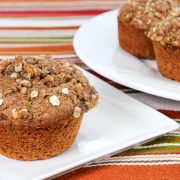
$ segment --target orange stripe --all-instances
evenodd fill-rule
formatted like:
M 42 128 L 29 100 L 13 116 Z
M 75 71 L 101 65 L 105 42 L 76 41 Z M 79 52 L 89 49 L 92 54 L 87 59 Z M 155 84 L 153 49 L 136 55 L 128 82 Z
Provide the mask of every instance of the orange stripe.
M 108 9 L 103 9 L 105 10 L 89 10 L 73 11 L 75 10 L 67 11 L 7 11 L 1 12 L 0 10 L 0 15 L 1 19 L 3 17 L 12 17 L 14 18 L 23 17 L 27 18 L 25 17 L 58 17 L 63 16 L 61 17 L 68 16 L 90 16 L 100 14 L 108 11 Z
M 180 179 L 180 165 L 164 165 L 156 166 L 158 165 L 154 166 L 107 166 L 91 168 L 84 168 L 60 177 L 55 179 L 58 180 L 101 180 L 99 179 L 106 180 L 176 180 Z
M 0 48 L 0 55 L 6 55 L 4 56 L 13 55 L 22 55 L 39 54 L 66 54 L 70 53 L 70 54 L 74 53 L 74 50 L 72 45 L 65 45 L 61 46 L 46 46 L 30 47 L 12 47 L 4 48 Z

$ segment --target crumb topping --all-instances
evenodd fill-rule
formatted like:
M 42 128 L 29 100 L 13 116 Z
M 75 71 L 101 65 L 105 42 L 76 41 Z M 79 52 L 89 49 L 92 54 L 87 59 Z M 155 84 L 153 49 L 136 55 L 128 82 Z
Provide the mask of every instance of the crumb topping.
M 125 23 L 127 23 L 135 26 L 141 29 L 147 30 L 148 31 L 151 26 L 156 24 L 157 23 L 162 20 L 169 15 L 171 11 L 177 4 L 177 2 L 180 0 L 132 0 L 124 6 L 120 11 L 120 14 L 119 19 Z
M 81 114 L 81 108 L 79 107 L 75 107 L 74 110 L 73 114 L 74 118 L 79 118 Z
M 66 87 L 62 89 L 62 93 L 66 95 L 68 95 L 70 92 L 68 88 Z
M 54 106 L 59 106 L 60 105 L 60 101 L 58 97 L 54 95 L 52 97 L 51 95 L 49 102 L 50 100 L 50 103 Z
M 168 17 L 161 22 L 159 23 L 155 26 L 151 28 L 149 34 L 148 32 L 148 36 L 152 41 L 156 41 L 159 42 L 163 45 L 170 45 L 176 47 L 180 47 L 180 8 L 176 8 L 176 11 L 174 11 L 173 15 Z
M 31 99 L 32 98 L 34 98 L 38 97 L 39 93 L 38 91 L 33 90 L 30 94 Z M 25 92 L 27 89 L 26 87 Z M 22 90 L 24 88 L 23 86 Z
M 4 97 L 3 96 L 3 93 L 1 89 L 0 91 L 0 98 Z
M 173 8 L 173 9 L 170 14 L 170 16 L 175 16 L 176 17 L 180 16 L 180 0 L 179 1 L 179 5 L 177 7 Z
M 3 99 L 0 99 L 0 106 L 3 105 Z
M 99 98 L 98 94 L 94 88 L 90 86 L 88 80 L 73 64 L 61 61 L 54 61 L 51 57 L 47 56 L 19 56 L 12 60 L 4 59 L 0 64 L 0 123 L 8 120 L 18 124 L 35 125 L 39 126 L 40 124 L 44 124 L 54 120 L 74 117 L 77 118 L 81 116 L 82 114 L 95 106 Z

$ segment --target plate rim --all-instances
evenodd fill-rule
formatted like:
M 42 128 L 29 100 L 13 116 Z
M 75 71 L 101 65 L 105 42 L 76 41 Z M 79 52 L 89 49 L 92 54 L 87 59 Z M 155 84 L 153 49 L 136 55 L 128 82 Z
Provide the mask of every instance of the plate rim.
M 108 69 L 104 69 L 103 67 L 98 65 L 94 65 L 89 59 L 83 51 L 79 46 L 79 38 L 81 34 L 81 32 L 86 26 L 87 25 L 98 18 L 118 13 L 118 12 L 117 8 L 116 10 L 109 11 L 94 17 L 94 18 L 91 19 L 79 28 L 75 35 L 73 39 L 73 46 L 76 53 L 79 57 L 85 64 L 91 68 L 96 72 L 101 75 L 117 83 L 139 91 L 153 95 L 160 97 L 177 101 L 180 101 L 180 95 L 176 93 L 168 91 L 169 90 L 159 89 L 151 86 L 151 87 L 144 85 L 140 83 L 135 82 L 126 78 L 123 78 L 119 76 L 117 78 L 115 74 L 112 78 L 110 74 L 113 72 L 109 72 Z M 135 55 L 134 57 L 136 58 Z M 167 80 L 169 80 L 168 78 Z

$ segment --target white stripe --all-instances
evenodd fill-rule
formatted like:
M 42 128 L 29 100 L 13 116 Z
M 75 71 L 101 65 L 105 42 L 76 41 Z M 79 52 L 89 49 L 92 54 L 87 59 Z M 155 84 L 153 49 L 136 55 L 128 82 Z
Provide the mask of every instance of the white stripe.
M 91 166 L 108 165 L 137 165 L 160 164 L 175 164 L 180 163 L 180 154 L 163 154 L 161 155 L 140 155 L 126 156 L 112 157 L 105 159 L 93 162 L 93 163 L 88 166 Z M 164 162 L 159 162 L 162 161 Z M 145 162 L 146 161 L 148 162 Z
M 81 1 L 74 3 L 76 2 L 0 2 L 0 6 L 3 7 L 16 6 L 14 7 L 19 6 L 25 7 L 38 6 L 53 6 L 51 5 L 56 6 L 63 6 L 63 7 L 67 6 L 67 7 L 71 6 L 75 7 L 76 6 L 82 6 L 87 5 L 85 6 L 90 6 L 94 5 L 95 6 L 99 4 L 104 5 L 108 5 L 115 4 L 113 5 L 123 4 L 121 3 L 128 1 L 126 0 L 120 0 L 122 1 L 117 0 L 99 1 L 101 0 L 97 1 L 93 1 L 89 0 L 91 1 Z
M 56 3 L 57 4 L 47 4 L 49 5 L 43 4 L 30 4 L 28 5 L 24 4 L 24 6 L 15 5 L 9 4 L 11 5 L 6 5 L 6 6 L 1 3 L 0 4 L 1 9 L 0 12 L 7 12 L 11 11 L 15 12 L 24 11 L 59 11 L 68 11 L 77 10 L 75 11 L 84 10 L 82 11 L 91 10 L 110 10 L 118 8 L 123 4 L 122 2 L 116 3 L 94 3 L 91 5 L 90 3 L 89 5 L 83 4 L 78 5 L 77 2 L 73 4 L 70 4 L 66 3 L 66 5 L 60 5 Z
M 177 161 L 179 160 L 180 162 L 180 155 L 178 154 L 172 154 L 174 155 L 168 154 L 165 154 L 161 155 L 142 155 L 128 156 L 124 156 L 114 157 L 108 158 L 97 162 L 95 163 L 106 162 L 121 161 L 158 161 L 167 160 L 165 161 L 172 160 Z
M 162 157 L 162 158 L 166 156 L 170 157 L 168 156 L 175 157 L 180 157 L 180 154 L 172 154 L 168 153 L 170 154 L 154 154 L 156 155 L 152 154 L 148 154 L 136 155 L 122 156 L 117 156 L 118 159 L 119 157 L 122 158 L 137 158 L 142 157 L 144 158 L 151 157 L 149 158 L 154 157 Z M 109 158 L 113 158 L 112 157 L 109 157 Z M 115 158 L 117 157 L 113 157 L 114 158 Z
M 180 137 L 180 134 L 169 134 L 165 135 L 162 135 L 166 137 L 166 136 L 169 137 L 167 136 L 174 137 Z
M 31 37 L 35 38 L 38 37 L 56 37 L 73 36 L 75 34 L 76 30 L 0 30 L 0 38 L 16 38 Z
M 35 18 L 29 19 L 31 18 L 24 19 L 20 18 L 16 19 L 8 18 L 0 18 L 0 27 L 56 27 L 73 26 L 79 26 L 83 24 L 88 21 L 90 17 L 78 17 L 75 19 L 70 19 L 70 17 L 68 18 L 49 18 Z
M 139 92 L 137 93 L 127 94 L 129 95 L 140 101 L 149 106 L 150 106 L 155 109 L 162 110 L 166 110 L 179 111 L 180 109 L 180 103 L 179 101 L 175 101 L 159 97 L 148 94 L 142 93 L 143 92 Z
M 146 165 L 144 166 L 151 165 L 167 165 L 180 164 L 180 161 L 176 162 L 175 160 L 174 162 L 173 161 L 169 162 L 145 162 L 131 163 L 126 163 L 122 162 L 116 163 L 109 163 L 105 164 L 107 163 L 99 164 L 94 163 L 96 164 L 90 164 L 85 167 L 92 167 L 101 166 L 105 166 L 108 165 L 106 166 L 113 165 L 124 165 L 128 166 L 129 164 L 129 166 L 136 165 Z
M 149 161 L 147 162 L 154 161 L 180 161 L 180 154 L 164 154 L 162 155 L 141 155 L 125 156 L 112 157 L 105 159 L 99 160 L 94 162 L 93 164 L 108 163 L 115 163 L 128 162 L 132 162 L 136 163 L 140 161 L 141 162 Z
M 162 154 L 158 155 L 139 155 L 125 156 L 111 157 L 109 158 L 96 161 L 87 166 L 92 166 L 115 165 L 148 165 L 169 164 L 176 164 L 180 163 L 180 154 Z M 162 161 L 164 162 L 161 162 Z
M 71 2 L 24 2 L 0 2 L 1 11 L 5 11 L 6 9 L 19 10 L 24 10 L 26 9 L 31 10 L 36 10 L 36 8 L 41 9 L 45 9 L 54 8 L 54 7 L 61 10 L 61 9 L 66 10 L 75 10 L 94 9 L 117 8 L 117 7 L 122 5 L 125 1 L 124 2 L 121 0 L 122 1 L 117 0 L 119 1 L 112 0 L 114 1 L 92 1 L 94 2 L 89 1 L 75 2 L 77 3 Z
M 144 149 L 148 148 L 149 150 L 149 148 L 160 147 L 164 147 L 168 146 L 166 147 L 171 146 L 176 146 L 180 147 L 180 143 L 163 143 L 159 144 L 155 144 L 153 145 L 141 146 L 133 147 L 133 149 Z

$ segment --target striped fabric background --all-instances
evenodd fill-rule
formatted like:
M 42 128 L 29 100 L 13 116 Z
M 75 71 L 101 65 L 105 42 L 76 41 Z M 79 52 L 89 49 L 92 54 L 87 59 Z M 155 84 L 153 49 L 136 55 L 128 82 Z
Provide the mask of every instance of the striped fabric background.
M 119 8 L 126 0 L 0 0 L 0 58 L 9 57 L 20 54 L 27 55 L 50 54 L 58 60 L 61 59 L 72 62 L 80 66 L 94 74 L 133 97 L 167 115 L 180 123 L 180 102 L 173 101 L 153 96 L 122 86 L 104 78 L 94 72 L 82 63 L 75 53 L 72 45 L 73 37 L 80 25 L 83 24 L 96 15 L 106 12 L 113 9 Z M 180 130 L 175 131 L 167 134 L 149 143 L 139 146 L 127 151 L 111 157 L 90 164 L 86 167 L 58 178 L 59 179 L 83 179 L 118 179 L 122 180 L 151 179 L 177 180 L 180 179 Z

